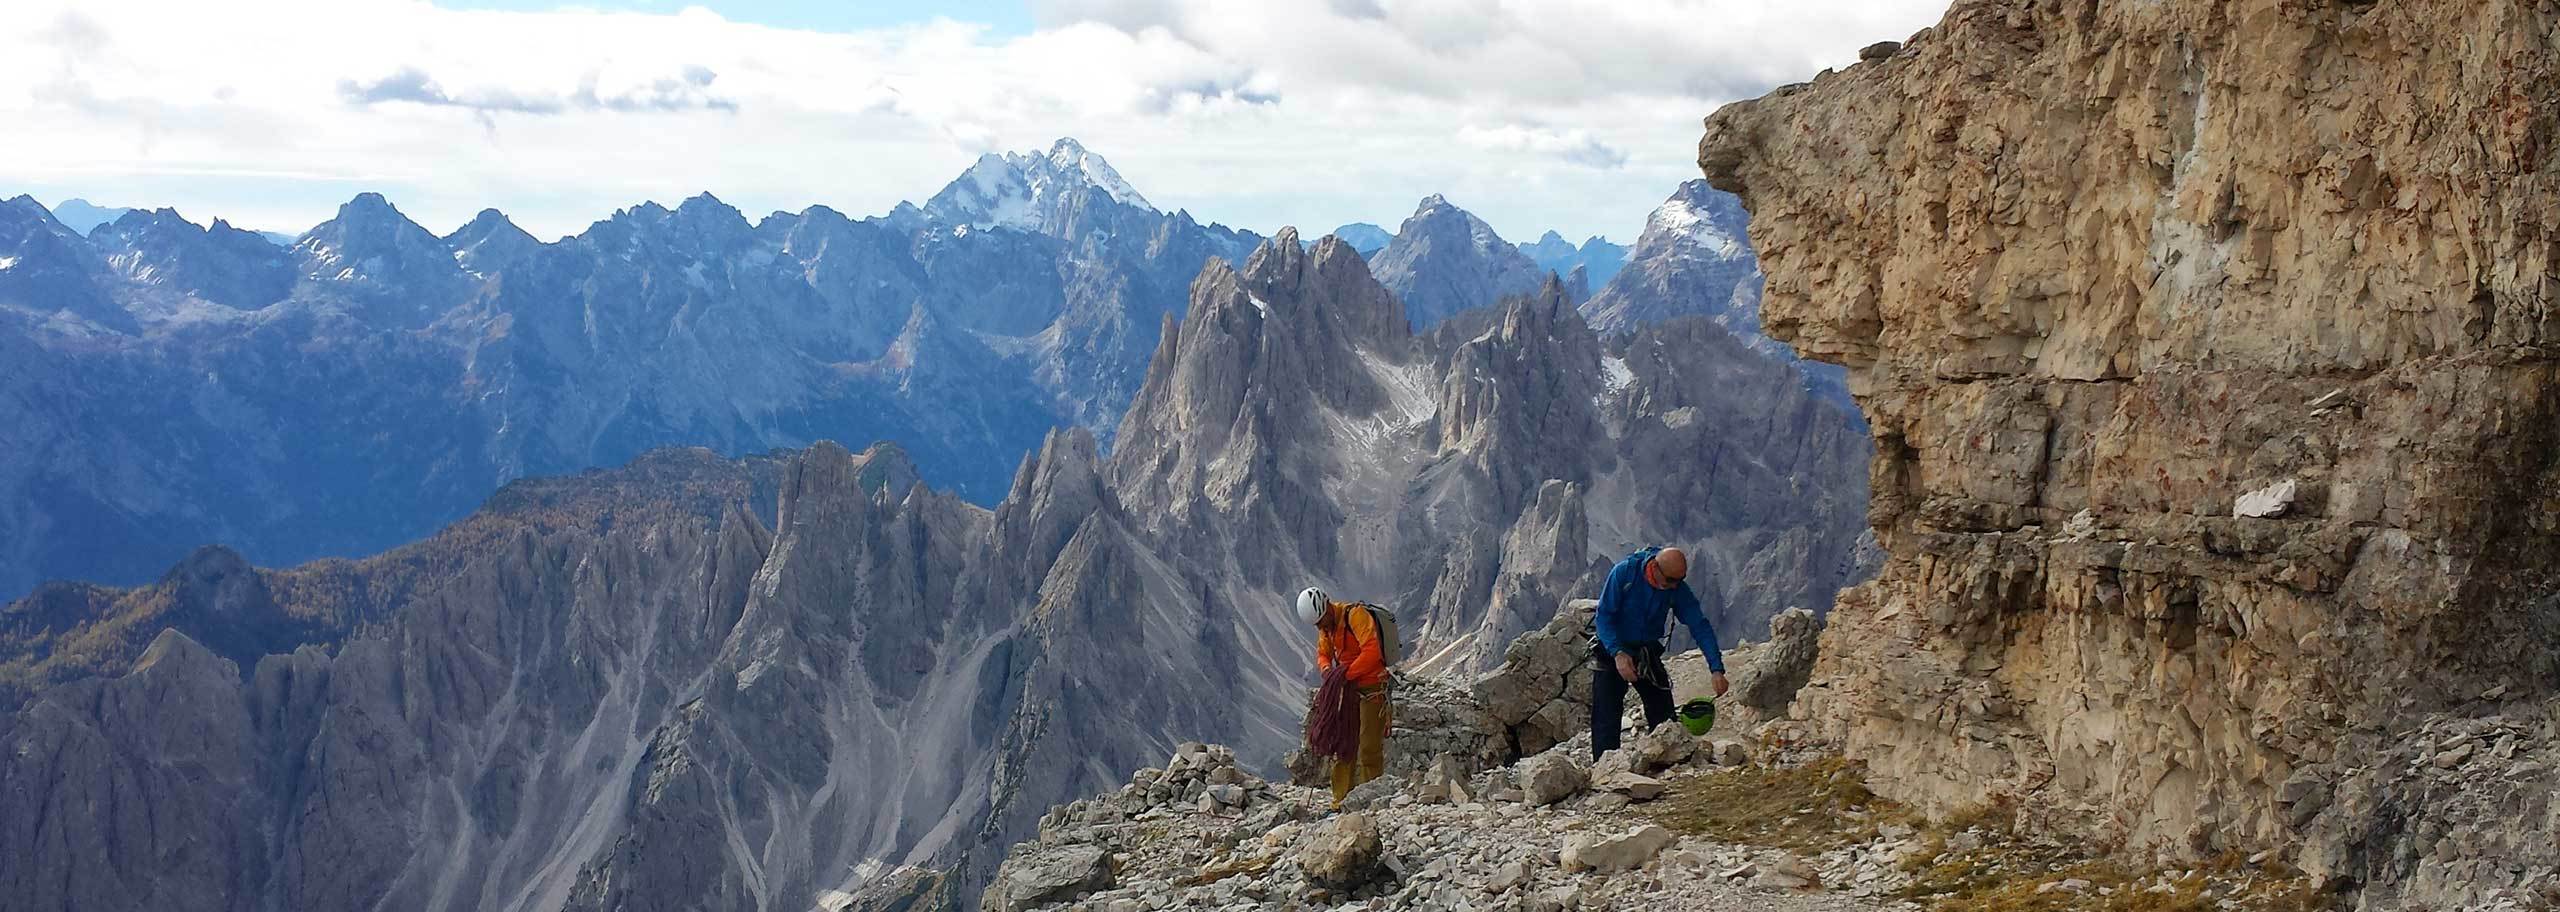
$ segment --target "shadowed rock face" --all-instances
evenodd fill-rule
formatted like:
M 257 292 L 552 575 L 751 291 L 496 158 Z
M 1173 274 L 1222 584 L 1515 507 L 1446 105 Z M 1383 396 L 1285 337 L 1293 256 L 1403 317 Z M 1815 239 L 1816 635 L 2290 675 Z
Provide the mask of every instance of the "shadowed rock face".
M 1463 311 L 1482 307 L 1503 297 L 1534 292 L 1550 274 L 1516 246 L 1504 240 L 1483 220 L 1436 195 L 1426 197 L 1385 246 L 1373 255 L 1377 278 L 1401 300 L 1405 316 L 1417 331 L 1429 328 Z
M 2177 1 L 2139 6 L 1965 2 L 1895 53 L 1715 113 L 1699 150 L 1709 181 L 1744 198 L 1767 280 L 1764 326 L 1809 356 L 1844 364 L 1877 438 L 1872 519 L 1891 560 L 1878 580 L 1842 596 L 1802 716 L 1871 764 L 1880 791 L 1938 809 L 2019 793 L 2134 844 L 2185 853 L 2295 844 L 2307 820 L 2329 874 L 2366 881 L 2449 871 L 2425 834 L 2472 826 L 2529 843 L 2516 869 L 2435 878 L 2429 904 L 2472 907 L 2528 870 L 2552 869 L 2548 821 L 2436 819 L 2391 786 L 2360 805 L 2381 815 L 2330 827 L 2307 797 L 2383 744 L 2498 701 L 2548 702 L 2560 685 L 2560 513 L 2560 382 L 2549 227 L 2560 214 L 2560 164 L 2539 152 L 2560 129 L 2550 9 L 2424 2 L 2308 9 L 2278 3 Z

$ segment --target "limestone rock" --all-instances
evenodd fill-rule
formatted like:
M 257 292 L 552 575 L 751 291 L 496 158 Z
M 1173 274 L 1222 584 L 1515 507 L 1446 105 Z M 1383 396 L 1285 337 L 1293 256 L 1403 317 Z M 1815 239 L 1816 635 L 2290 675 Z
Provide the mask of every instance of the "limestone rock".
M 2476 776 L 2460 789 L 2428 761 L 2408 784 L 2344 786 L 2323 811 L 2314 792 L 2279 788 L 2306 769 L 2336 781 L 2389 744 L 2505 685 L 2507 702 L 2548 706 L 2560 676 L 2560 526 L 2521 517 L 2550 515 L 2560 482 L 2560 322 L 2547 226 L 2560 221 L 2560 161 L 2501 141 L 2560 129 L 2560 69 L 2547 8 L 2425 0 L 2306 16 L 2281 0 L 2175 0 L 2136 7 L 1989 2 L 1960 3 L 1892 56 L 1715 111 L 1698 150 L 1707 179 L 1744 199 L 1765 273 L 1764 327 L 1808 356 L 1845 365 L 1877 444 L 1870 516 L 1890 560 L 1877 580 L 1842 592 L 1793 715 L 1807 734 L 1865 762 L 1878 793 L 1939 812 L 2005 795 L 2031 806 L 2076 807 L 2097 839 L 2191 856 L 2294 845 L 2301 822 L 2365 834 L 2307 864 L 2382 890 L 2412 885 L 2398 902 L 2463 908 L 2530 875 L 2436 855 L 2447 831 L 2502 845 L 2515 828 L 2474 814 L 2470 800 L 2407 804 L 2415 793 L 2502 795 Z M 2423 669 L 2419 688 L 2373 669 Z M 2401 801 L 2348 801 L 2367 788 Z
M 989 912 L 1016 912 L 1044 904 L 1069 900 L 1110 887 L 1113 881 L 1113 866 L 1104 850 L 1096 846 L 1078 845 L 1035 853 L 1007 864 L 1004 874 L 988 888 L 984 905 Z
M 1819 650 L 1820 621 L 1811 612 L 1798 608 L 1782 612 L 1770 620 L 1771 640 L 1757 647 L 1748 663 L 1730 663 L 1732 688 L 1724 700 L 1752 709 L 1763 718 L 1781 718 L 1799 690 L 1809 681 Z
M 1385 872 L 1381 859 L 1383 849 L 1376 822 L 1366 814 L 1348 813 L 1318 827 L 1298 851 L 1296 861 L 1311 882 L 1337 889 L 1352 889 L 1377 879 Z
M 1592 789 L 1622 794 L 1634 801 L 1646 801 L 1658 797 L 1666 788 L 1666 784 L 1658 779 L 1630 772 L 1619 772 L 1607 776 L 1595 777 L 1591 785 Z
M 1552 804 L 1578 793 L 1588 785 L 1588 773 L 1563 751 L 1557 749 L 1523 761 L 1514 771 L 1515 779 L 1530 806 L 1540 806 Z
M 1568 840 L 1561 854 L 1561 863 L 1569 870 L 1619 871 L 1643 866 L 1677 840 L 1674 834 L 1661 826 L 1648 824 L 1626 832 L 1578 835 Z
M 1685 762 L 1695 755 L 1699 747 L 1698 739 L 1677 723 L 1673 722 L 1655 726 L 1637 735 L 1623 752 L 1628 754 L 1629 767 L 1637 773 L 1651 773 Z
M 2282 516 L 2292 507 L 2299 494 L 2299 483 L 2292 479 L 2286 479 L 2242 494 L 2234 500 L 2233 515 L 2247 518 L 2270 518 Z

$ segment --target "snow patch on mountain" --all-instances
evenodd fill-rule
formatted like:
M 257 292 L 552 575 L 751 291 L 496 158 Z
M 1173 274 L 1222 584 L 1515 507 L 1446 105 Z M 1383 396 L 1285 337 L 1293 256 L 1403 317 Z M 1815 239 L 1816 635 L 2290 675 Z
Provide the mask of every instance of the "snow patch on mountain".
M 925 212 L 952 222 L 982 228 L 1009 228 L 1026 231 L 1038 231 L 1049 202 L 1073 188 L 1090 187 L 1120 203 L 1152 212 L 1155 208 L 1105 160 L 1068 137 L 1057 141 L 1047 153 L 989 153 L 981 156 L 969 170 L 926 204 Z
M 1744 252 L 1740 242 L 1717 226 L 1709 216 L 1691 205 L 1688 200 L 1675 196 L 1656 209 L 1649 217 L 1647 231 L 1684 239 L 1694 245 L 1720 256 L 1730 257 Z
M 1072 138 L 1062 138 L 1054 144 L 1048 156 L 1049 162 L 1058 170 L 1072 170 L 1083 177 L 1086 182 L 1100 189 L 1122 203 L 1146 209 L 1155 208 L 1102 157 L 1087 150 Z
M 1607 394 L 1613 395 L 1629 386 L 1634 378 L 1631 368 L 1623 358 L 1615 356 L 1603 356 L 1602 365 L 1604 370 L 1603 383 Z

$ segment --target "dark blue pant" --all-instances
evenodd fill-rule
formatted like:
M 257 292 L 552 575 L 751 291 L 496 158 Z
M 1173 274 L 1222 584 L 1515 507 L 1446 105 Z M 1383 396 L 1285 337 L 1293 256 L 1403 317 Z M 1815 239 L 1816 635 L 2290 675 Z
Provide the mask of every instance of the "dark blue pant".
M 1619 747 L 1621 742 L 1621 717 L 1627 690 L 1632 686 L 1639 694 L 1648 729 L 1671 720 L 1674 712 L 1673 694 L 1669 689 L 1641 680 L 1631 684 L 1619 676 L 1613 658 L 1595 646 L 1593 653 L 1594 680 L 1591 723 L 1593 756 L 1595 761 L 1604 754 Z

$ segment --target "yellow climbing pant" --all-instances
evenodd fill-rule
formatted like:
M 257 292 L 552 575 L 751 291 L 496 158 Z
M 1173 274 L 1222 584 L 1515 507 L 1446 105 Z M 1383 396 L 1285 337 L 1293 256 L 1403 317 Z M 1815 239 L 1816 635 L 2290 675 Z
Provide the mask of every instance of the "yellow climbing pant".
M 1333 762 L 1331 772 L 1332 790 L 1336 806 L 1356 787 L 1376 778 L 1384 772 L 1385 743 L 1391 722 L 1387 693 L 1383 687 L 1372 691 L 1363 691 L 1359 704 L 1360 732 L 1356 762 L 1346 763 L 1338 760 Z

